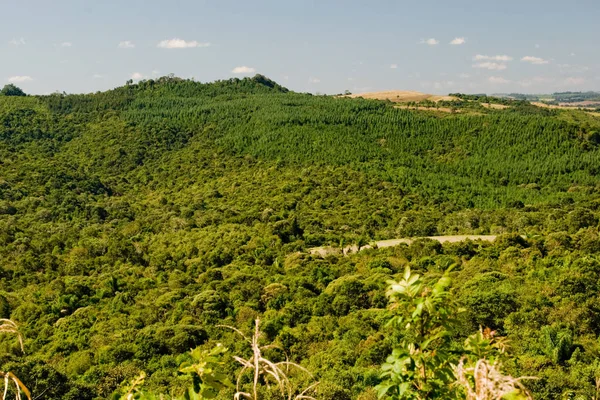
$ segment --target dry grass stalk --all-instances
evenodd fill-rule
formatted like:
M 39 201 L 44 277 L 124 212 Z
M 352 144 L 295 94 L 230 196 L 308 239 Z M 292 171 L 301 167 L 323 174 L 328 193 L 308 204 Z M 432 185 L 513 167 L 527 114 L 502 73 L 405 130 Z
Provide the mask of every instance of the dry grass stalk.
M 485 359 L 479 359 L 474 367 L 465 367 L 465 358 L 463 358 L 455 368 L 458 385 L 464 388 L 467 400 L 501 400 L 505 395 L 518 393 L 524 399 L 532 400 L 533 399 L 529 391 L 525 388 L 521 382 L 524 379 L 535 379 L 530 377 L 515 378 L 510 376 L 503 375 L 500 370 L 500 364 L 497 362 L 491 363 Z M 474 381 L 472 383 L 471 376 Z
M 128 391 L 124 396 L 126 400 L 133 400 L 136 392 L 139 386 L 140 386 L 144 383 L 146 376 L 145 372 L 141 372 L 138 376 L 133 379 L 131 383 L 131 386 Z
M 272 345 L 264 346 L 260 346 L 260 339 L 262 335 L 260 331 L 260 319 L 255 319 L 255 329 L 252 338 L 248 338 L 239 330 L 231 326 L 221 325 L 224 327 L 231 329 L 244 338 L 251 346 L 253 354 L 249 360 L 235 355 L 234 359 L 240 363 L 243 367 L 237 377 L 236 388 L 236 392 L 234 396 L 234 400 L 239 400 L 246 398 L 253 400 L 258 400 L 258 390 L 260 377 L 262 376 L 269 387 L 269 379 L 274 381 L 282 396 L 290 400 L 316 400 L 307 394 L 317 386 L 318 382 L 313 384 L 297 395 L 293 397 L 293 388 L 287 375 L 290 366 L 298 369 L 310 375 L 310 372 L 301 366 L 293 362 L 285 361 L 275 363 L 267 359 L 262 356 L 262 351 L 271 348 L 278 348 Z M 242 392 L 240 389 L 241 378 L 246 371 L 253 371 L 253 393 Z
M 22 335 L 21 334 L 16 323 L 11 320 L 7 319 L 4 319 L 0 318 L 0 333 L 8 333 L 15 334 L 18 338 L 22 353 L 23 351 L 24 353 L 24 348 Z
M 8 395 L 9 385 L 14 384 L 16 391 L 16 399 L 21 400 L 21 394 L 23 394 L 30 400 L 32 399 L 31 394 L 27 387 L 20 381 L 20 379 L 11 372 L 4 372 L 0 371 L 0 378 L 4 378 L 4 387 L 2 400 L 6 400 Z M 24 352 L 23 338 L 16 323 L 8 319 L 0 319 L 0 333 L 8 333 L 17 335 L 22 352 Z
M 27 388 L 13 373 L 9 372 L 5 373 L 0 371 L 0 377 L 4 377 L 4 390 L 2 400 L 7 400 L 8 390 L 11 382 L 14 383 L 16 390 L 16 399 L 21 400 L 21 392 L 28 398 L 26 399 L 32 400 L 31 393 Z

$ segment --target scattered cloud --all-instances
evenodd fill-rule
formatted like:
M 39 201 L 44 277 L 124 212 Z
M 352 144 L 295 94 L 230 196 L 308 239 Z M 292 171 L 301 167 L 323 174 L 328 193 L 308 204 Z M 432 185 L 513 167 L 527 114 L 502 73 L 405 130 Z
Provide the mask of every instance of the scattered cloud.
M 246 66 L 237 66 L 239 67 L 235 67 L 231 72 L 235 74 L 250 74 L 255 72 L 256 71 L 255 68 L 250 67 Z
M 590 68 L 586 66 L 581 65 L 567 64 L 559 64 L 558 66 L 561 73 L 583 73 L 590 70 Z
M 491 70 L 503 70 L 507 69 L 507 65 L 503 63 L 489 62 L 482 62 L 471 65 L 475 68 L 479 68 Z
M 458 38 L 454 38 L 450 43 L 450 45 L 461 45 L 465 43 L 466 43 L 466 39 L 463 37 L 456 37 Z
M 426 44 L 432 46 L 438 45 L 439 43 L 439 41 L 434 38 L 431 38 L 427 39 L 421 39 L 420 43 L 422 44 Z
M 577 55 L 573 52 L 569 54 L 571 55 L 569 56 L 571 56 L 573 57 Z
M 72 47 L 72 43 L 70 42 L 64 42 L 59 45 L 62 47 L 63 47 L 67 48 Z
M 491 56 L 478 54 L 472 58 L 476 61 L 500 61 L 505 62 L 512 61 L 513 57 L 506 55 L 499 55 Z
M 500 77 L 492 76 L 488 78 L 488 81 L 493 84 L 505 84 L 510 82 L 510 81 L 502 77 Z
M 209 47 L 211 44 L 207 42 L 189 41 L 177 38 L 168 40 L 164 40 L 158 43 L 157 47 L 161 48 L 170 49 L 198 48 L 199 47 Z
M 144 75 L 138 72 L 134 72 L 131 76 L 131 79 L 134 80 L 140 80 L 144 79 Z
M 309 83 L 314 83 L 312 84 L 320 83 L 321 81 L 320 79 L 312 77 L 309 78 Z
M 29 82 L 33 80 L 33 78 L 29 76 L 13 76 L 9 78 L 8 77 L 8 82 L 13 83 L 20 83 Z
M 135 44 L 133 42 L 129 41 L 122 41 L 118 44 L 118 48 L 125 49 L 135 48 Z
M 542 58 L 531 56 L 526 56 L 522 58 L 521 59 L 522 62 L 526 62 L 537 65 L 547 64 L 550 62 L 549 61 Z
M 103 79 L 104 77 L 103 75 L 99 74 L 94 74 L 93 77 L 93 79 Z
M 9 44 L 18 47 L 26 44 L 26 42 L 24 38 L 22 37 L 18 39 L 14 38 L 10 41 L 9 40 Z
M 580 77 L 569 77 L 564 80 L 564 84 L 566 85 L 570 85 L 575 86 L 581 85 L 585 83 L 585 79 Z
M 459 76 L 459 78 L 463 79 L 467 79 L 470 78 L 470 75 L 465 73 L 461 73 Z
M 397 69 L 398 67 L 398 65 L 396 64 L 391 64 L 390 67 L 390 69 Z

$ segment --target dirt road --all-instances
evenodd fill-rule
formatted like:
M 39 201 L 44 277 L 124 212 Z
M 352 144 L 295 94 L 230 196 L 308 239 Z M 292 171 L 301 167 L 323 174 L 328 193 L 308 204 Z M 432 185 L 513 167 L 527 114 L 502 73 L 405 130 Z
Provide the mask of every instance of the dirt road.
M 466 240 L 470 240 L 474 241 L 478 240 L 487 241 L 493 241 L 496 239 L 496 235 L 456 235 L 452 236 L 431 236 L 425 238 L 439 241 L 440 243 L 459 242 Z M 372 242 L 369 244 L 361 247 L 360 250 L 376 247 L 378 248 L 391 247 L 396 246 L 403 243 L 410 244 L 415 240 L 420 238 L 401 238 L 397 239 L 393 239 Z M 310 254 L 324 256 L 331 254 L 342 254 L 342 249 L 333 247 L 316 247 L 308 250 Z M 359 250 L 357 245 L 348 246 L 343 249 L 343 253 L 344 255 L 358 252 Z

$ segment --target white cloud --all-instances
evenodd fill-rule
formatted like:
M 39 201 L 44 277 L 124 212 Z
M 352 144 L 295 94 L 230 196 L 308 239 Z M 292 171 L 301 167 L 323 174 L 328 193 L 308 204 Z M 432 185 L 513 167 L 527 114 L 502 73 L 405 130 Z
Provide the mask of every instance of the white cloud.
M 467 79 L 470 78 L 470 75 L 465 73 L 463 73 L 459 75 L 459 78 L 463 79 Z
M 574 57 L 576 54 L 572 52 L 571 54 L 570 52 L 570 56 Z
M 463 37 L 458 37 L 454 39 L 450 42 L 450 45 L 461 45 L 465 43 L 466 43 L 466 39 Z
M 558 66 L 561 73 L 583 73 L 589 70 L 590 68 L 586 66 L 581 65 L 565 64 L 559 64 Z
M 235 74 L 250 74 L 255 72 L 256 71 L 255 68 L 250 67 L 246 66 L 237 66 L 239 67 L 235 67 L 231 72 Z
M 153 76 L 156 76 L 160 74 L 160 71 L 158 70 L 153 70 L 152 73 Z
M 129 41 L 122 41 L 118 44 L 118 48 L 124 49 L 135 48 L 135 44 L 133 42 Z
M 427 39 L 421 39 L 420 43 L 422 44 L 426 44 L 431 46 L 438 45 L 439 43 L 439 41 L 434 38 L 431 38 Z
M 103 79 L 104 77 L 103 75 L 99 74 L 94 74 L 93 77 L 93 79 Z
M 513 59 L 513 57 L 506 55 L 500 55 L 492 56 L 477 54 L 474 58 L 475 61 L 484 61 L 488 60 L 489 61 L 500 61 L 505 62 L 514 60 Z
M 540 48 L 540 45 L 539 44 L 535 44 L 535 48 L 538 49 Z
M 59 46 L 64 47 L 72 47 L 72 43 L 70 42 L 64 42 Z
M 550 62 L 549 61 L 542 58 L 531 56 L 526 56 L 522 58 L 521 59 L 522 62 L 526 62 L 537 65 L 547 64 Z
M 21 46 L 26 44 L 25 39 L 21 37 L 22 38 L 16 39 L 15 38 L 10 41 L 9 40 L 9 45 L 10 44 L 17 47 Z
M 33 80 L 33 78 L 29 76 L 13 76 L 9 78 L 8 77 L 8 82 L 13 83 L 21 83 L 28 82 Z
M 397 69 L 398 67 L 398 65 L 396 64 L 391 64 L 390 67 L 390 69 Z
M 138 72 L 134 72 L 131 76 L 131 79 L 134 80 L 140 80 L 144 79 L 144 75 Z
M 564 80 L 564 84 L 567 85 L 575 85 L 575 86 L 584 84 L 585 83 L 585 79 L 580 77 L 569 77 Z
M 312 77 L 309 78 L 309 83 L 314 83 L 312 84 L 320 83 L 321 81 L 320 79 Z
M 488 81 L 493 84 L 505 84 L 510 82 L 510 81 L 506 79 L 501 77 L 492 76 L 488 78 Z
M 491 70 L 505 70 L 507 67 L 507 65 L 502 63 L 490 62 L 479 62 L 481 63 L 472 64 L 473 68 L 479 68 Z
M 207 42 L 190 41 L 186 41 L 178 38 L 168 40 L 164 40 L 158 43 L 157 47 L 161 48 L 170 49 L 196 48 L 201 47 L 209 47 L 211 44 Z

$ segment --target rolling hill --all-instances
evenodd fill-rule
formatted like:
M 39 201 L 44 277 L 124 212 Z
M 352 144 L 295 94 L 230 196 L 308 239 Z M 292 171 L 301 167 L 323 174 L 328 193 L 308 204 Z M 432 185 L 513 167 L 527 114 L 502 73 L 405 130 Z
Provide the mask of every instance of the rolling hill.
M 242 340 L 224 324 L 250 333 L 255 319 L 260 318 L 265 343 L 275 343 L 282 351 L 266 350 L 267 357 L 299 363 L 319 380 L 317 399 L 374 399 L 382 365 L 403 336 L 390 328 L 386 281 L 401 277 L 407 265 L 429 284 L 448 270 L 453 282 L 450 299 L 463 309 L 449 339 L 457 347 L 481 325 L 510 340 L 512 356 L 504 362 L 509 373 L 540 378 L 526 383 L 538 398 L 561 399 L 564 393 L 584 396 L 594 392 L 599 338 L 600 240 L 600 119 L 581 111 L 544 109 L 519 101 L 502 110 L 466 102 L 455 107 L 478 107 L 476 113 L 439 114 L 398 108 L 388 102 L 438 99 L 413 92 L 389 92 L 348 97 L 320 96 L 292 92 L 262 75 L 251 78 L 202 83 L 170 77 L 143 81 L 90 95 L 0 96 L 0 317 L 17 321 L 24 336 L 25 354 L 13 338 L 0 337 L 2 369 L 15 372 L 34 393 L 48 399 L 106 399 L 145 371 L 144 388 L 153 393 L 179 395 L 194 382 L 178 368 L 191 360 L 190 348 L 210 349 L 221 342 L 234 354 L 249 355 Z M 446 235 L 494 235 L 495 241 L 440 242 L 423 238 L 346 256 L 309 254 L 309 248 L 324 246 L 341 248 L 389 239 Z M 232 380 L 240 366 L 230 355 L 221 367 Z M 307 378 L 293 375 L 294 390 L 304 386 Z M 232 398 L 231 389 L 225 388 L 217 398 Z

